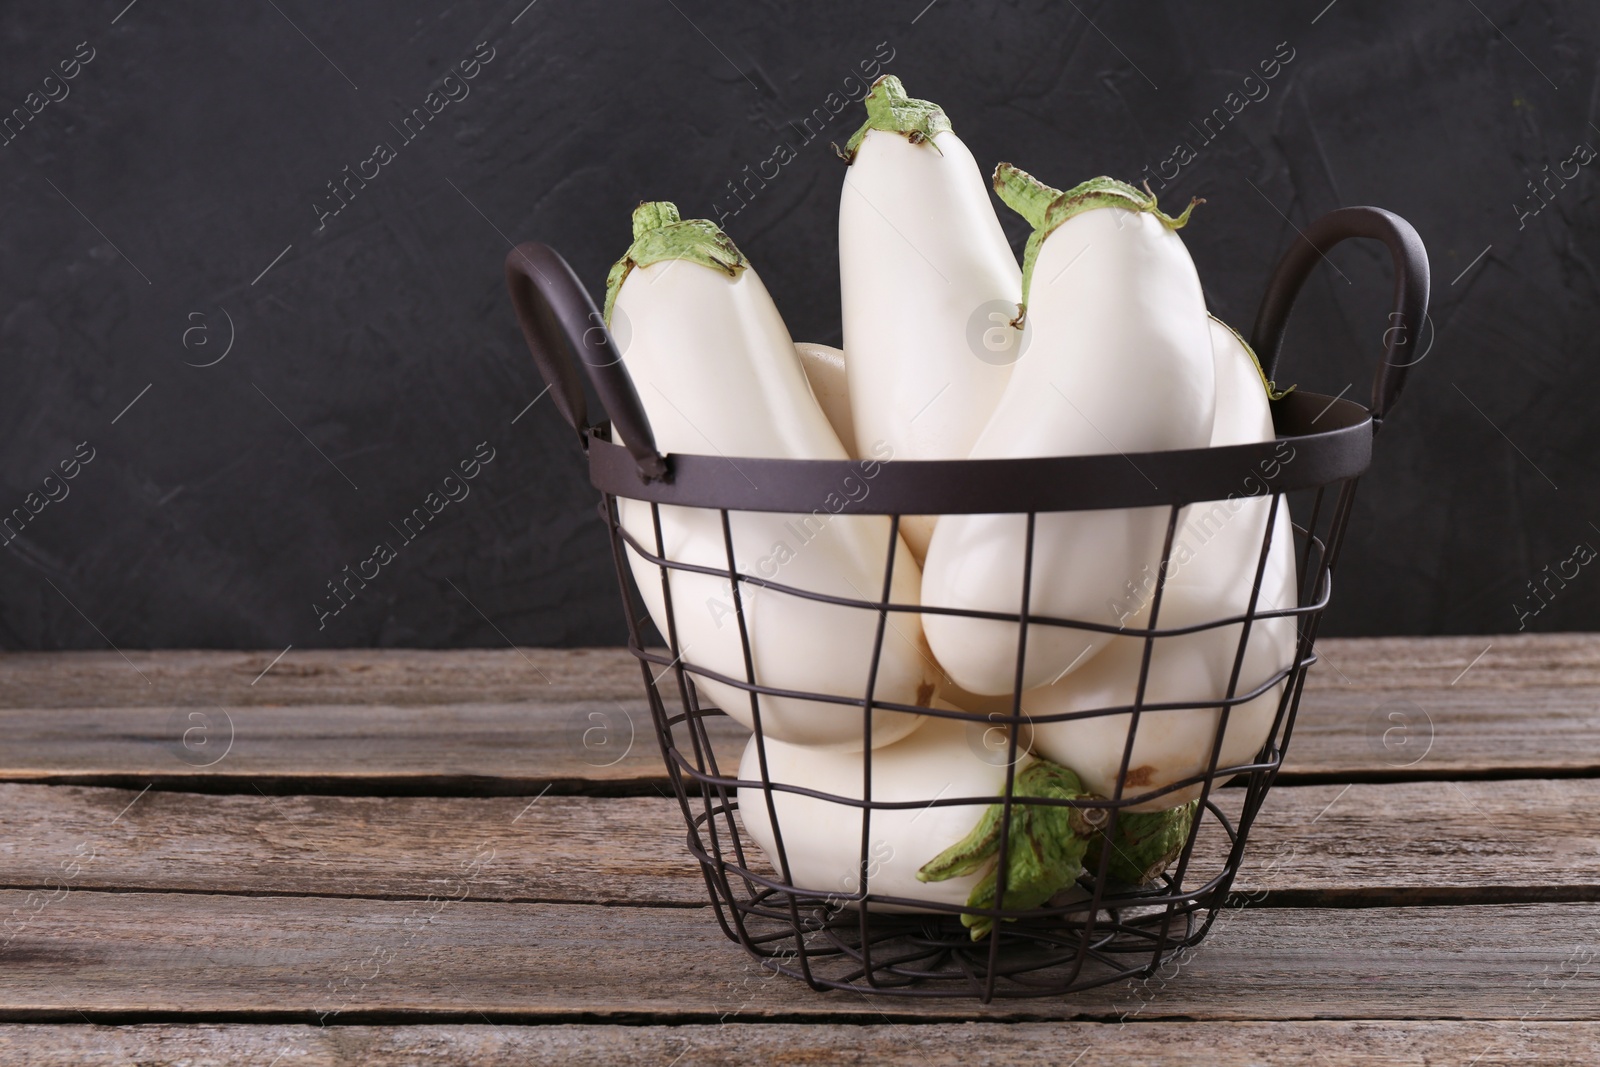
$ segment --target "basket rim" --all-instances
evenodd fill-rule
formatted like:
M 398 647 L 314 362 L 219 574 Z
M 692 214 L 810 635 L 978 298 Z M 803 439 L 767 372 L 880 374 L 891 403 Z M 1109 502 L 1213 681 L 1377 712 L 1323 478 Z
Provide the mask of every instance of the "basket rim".
M 592 429 L 586 439 L 591 483 L 608 495 L 659 504 L 756 512 L 893 515 L 1055 512 L 1195 504 L 1311 489 L 1360 476 L 1370 464 L 1375 423 L 1369 409 L 1345 399 L 1297 390 L 1272 403 L 1277 438 L 1250 444 L 1168 451 L 1006 459 L 913 460 L 873 458 L 858 460 L 799 460 L 678 453 L 666 455 L 666 475 L 646 482 L 629 450 Z

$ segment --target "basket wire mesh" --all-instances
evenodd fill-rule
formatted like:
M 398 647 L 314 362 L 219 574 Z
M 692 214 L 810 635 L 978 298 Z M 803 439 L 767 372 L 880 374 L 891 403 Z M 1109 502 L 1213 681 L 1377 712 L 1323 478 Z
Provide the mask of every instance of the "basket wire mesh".
M 1376 208 L 1347 208 L 1313 222 L 1284 257 L 1268 287 L 1253 337 L 1269 378 L 1274 373 L 1290 308 L 1301 284 L 1330 247 L 1352 236 L 1384 241 L 1395 264 L 1395 306 L 1370 406 L 1296 391 L 1272 404 L 1279 442 L 1290 442 L 1292 462 L 1264 464 L 1275 443 L 1117 457 L 1068 457 L 1015 461 L 896 461 L 884 465 L 872 499 L 852 500 L 838 514 L 890 517 L 878 596 L 841 597 L 763 577 L 735 553 L 734 525 L 741 512 L 801 513 L 850 462 L 743 460 L 779 489 L 752 500 L 746 475 L 730 480 L 727 457 L 659 456 L 642 409 L 594 306 L 561 257 L 541 244 L 520 245 L 507 259 L 507 276 L 526 339 L 564 417 L 581 435 L 609 534 L 632 652 L 638 659 L 665 768 L 719 925 L 765 968 L 803 980 L 816 990 L 845 989 L 909 996 L 1008 998 L 1051 996 L 1152 973 L 1174 954 L 1201 941 L 1227 901 L 1254 820 L 1283 762 L 1360 474 L 1368 467 L 1373 436 L 1401 390 L 1429 290 L 1427 260 L 1419 238 L 1404 220 Z M 1142 629 L 1035 613 L 1030 605 L 1040 515 L 1114 507 L 1165 508 L 1165 533 Z M 874 691 L 892 616 L 945 614 L 1017 624 L 1015 679 L 1007 711 L 977 713 L 886 700 Z M 899 602 L 891 598 L 902 514 L 1013 513 L 1025 516 L 1019 610 L 1014 614 Z M 873 816 L 896 808 L 1000 805 L 994 907 L 982 908 L 874 892 Z M 760 684 L 745 607 L 752 595 L 800 598 L 877 616 L 868 680 L 859 697 Z M 1252 473 L 1242 497 L 1268 499 L 1250 593 L 1237 614 L 1162 629 L 1161 610 L 1176 542 L 1191 508 L 1217 502 L 1243 470 Z M 875 798 L 872 786 L 874 718 L 905 713 L 1004 729 L 1005 787 L 994 795 L 891 801 Z M 1133 636 L 1143 644 L 1136 688 L 1129 704 L 1031 716 L 1021 705 L 1029 633 L 1041 627 Z M 777 697 L 862 709 L 862 800 L 772 778 L 762 700 Z M 1127 734 L 1113 795 L 1071 799 L 1017 795 L 1014 787 L 1028 731 L 1042 724 L 1098 716 L 1126 716 Z M 1073 885 L 1036 908 L 1005 906 L 1013 814 L 1030 804 L 1070 808 L 1105 841 Z M 797 885 L 777 805 L 782 793 L 812 797 L 851 815 L 859 855 L 853 887 Z M 1110 874 L 1119 820 L 1166 794 L 1197 791 L 1195 814 L 1171 864 L 1144 885 L 1120 883 Z M 742 653 L 742 675 L 723 674 L 693 660 L 679 638 L 672 575 L 701 574 L 727 582 Z M 1160 642 L 1232 626 L 1239 630 L 1225 692 L 1219 699 L 1147 702 L 1147 685 Z M 1142 719 L 1216 710 L 1211 748 L 1196 772 L 1141 793 L 1129 775 Z M 744 779 L 718 761 L 719 709 L 702 704 L 697 678 L 746 694 L 760 777 Z M 667 506 L 707 508 L 719 517 L 723 548 L 720 565 L 669 558 L 661 510 Z M 1293 526 L 1297 582 L 1293 606 L 1263 609 L 1260 598 L 1276 531 L 1296 508 L 1307 518 Z M 1221 758 L 1231 714 L 1277 690 L 1272 720 L 1254 757 L 1230 764 Z M 1295 626 L 1293 658 L 1260 681 L 1246 676 L 1250 635 L 1275 618 Z M 762 803 L 775 847 L 766 855 L 740 823 L 740 791 Z M 660 577 L 662 649 L 651 646 L 650 618 L 633 581 L 651 572 Z M 610 428 L 587 422 L 585 393 L 568 352 L 575 354 L 626 446 L 612 442 Z M 649 501 L 649 536 L 625 528 L 618 499 Z M 1157 468 L 1162 489 L 1132 483 L 1120 459 Z M 959 919 L 964 914 L 992 919 L 989 936 L 976 940 Z

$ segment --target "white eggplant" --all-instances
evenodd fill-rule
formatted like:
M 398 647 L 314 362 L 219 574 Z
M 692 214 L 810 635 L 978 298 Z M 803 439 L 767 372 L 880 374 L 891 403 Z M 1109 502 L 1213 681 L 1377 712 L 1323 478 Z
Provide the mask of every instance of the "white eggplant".
M 662 452 L 722 456 L 736 472 L 740 457 L 846 460 L 846 453 L 813 396 L 784 323 L 756 273 L 728 238 L 708 220 L 681 221 L 673 205 L 653 202 L 635 210 L 633 244 L 608 278 L 607 316 L 624 315 L 631 333 L 623 359 Z M 669 621 L 661 570 L 629 547 L 628 560 L 646 605 L 662 634 L 672 634 L 684 664 L 745 682 L 746 674 L 740 622 L 741 607 L 757 684 L 860 701 L 868 691 L 879 613 L 810 600 L 741 581 L 737 593 L 723 577 L 673 570 L 670 585 L 673 610 Z M 740 572 L 817 593 L 870 601 L 881 596 L 892 527 L 884 516 L 839 516 L 837 511 L 864 483 L 851 475 L 810 514 L 735 512 L 729 517 L 735 563 Z M 761 696 L 758 705 L 768 738 L 849 749 L 864 744 L 860 707 L 784 696 Z M 890 612 L 873 689 L 874 700 L 927 707 L 935 673 L 915 615 Z M 721 516 L 715 510 L 662 506 L 659 529 L 668 560 L 724 569 L 728 566 Z M 694 673 L 698 697 L 748 726 L 754 722 L 751 694 L 729 683 Z M 619 497 L 622 528 L 653 554 L 657 548 L 650 504 Z M 891 591 L 895 602 L 917 603 L 920 573 L 903 544 L 897 542 Z M 906 735 L 921 723 L 916 714 L 877 710 L 871 743 L 882 744 Z M 877 461 L 859 463 L 861 479 L 873 477 Z
M 1256 469 L 1241 470 L 1239 493 L 1223 501 L 1192 505 L 1177 535 L 1157 618 L 1161 630 L 1246 614 L 1272 504 L 1271 496 L 1244 496 L 1256 486 Z M 1221 712 L 1213 706 L 1142 712 L 1122 795 L 1140 796 L 1206 770 Z M 1144 697 L 1145 705 L 1221 701 L 1227 698 L 1242 627 L 1235 625 L 1155 639 Z M 1237 334 L 1213 318 L 1211 325 L 1217 376 L 1216 421 L 1210 444 L 1220 446 L 1272 440 L 1275 436 L 1268 399 L 1272 386 L 1264 381 L 1253 354 Z M 1080 670 L 1054 684 L 1024 694 L 1024 710 L 1033 716 L 1134 704 L 1143 657 L 1144 638 L 1120 635 Z M 1036 749 L 1076 770 L 1090 790 L 1114 796 L 1131 716 L 1122 714 L 1033 725 Z M 1294 661 L 1298 632 L 1293 616 L 1254 621 L 1233 696 L 1255 692 Z M 1231 708 L 1217 766 L 1247 763 L 1263 743 L 1275 717 L 1283 682 Z M 1272 537 L 1256 611 L 1278 610 L 1296 607 L 1297 584 L 1292 529 L 1286 503 L 1280 503 L 1273 521 Z M 1183 805 L 1200 794 L 1199 784 L 1153 797 L 1133 810 L 1154 811 Z M 1293 447 L 1285 441 L 1259 473 L 1270 475 L 1293 458 Z
M 1207 315 L 1216 377 L 1216 398 L 1214 423 L 1210 446 L 1219 447 L 1273 440 L 1276 436 L 1269 400 L 1283 396 L 1265 376 L 1255 353 L 1238 333 L 1215 316 Z
M 932 801 L 1001 796 L 1005 791 L 1007 747 L 992 745 L 987 734 L 1004 732 L 988 723 L 935 718 L 908 738 L 872 751 L 872 800 L 882 803 L 913 803 L 913 807 L 873 810 L 868 822 L 867 861 L 868 892 L 876 896 L 957 906 L 994 907 L 1000 806 L 979 803 L 932 806 Z M 774 789 L 770 793 L 782 835 L 789 885 L 837 904 L 860 890 L 863 808 Z M 1007 908 L 1037 907 L 1076 879 L 1089 841 L 1086 810 L 1014 804 L 1009 842 L 1008 886 L 1004 903 Z M 766 745 L 766 781 L 795 785 L 855 801 L 863 797 L 863 753 L 844 754 L 768 741 Z M 1013 796 L 1050 796 L 1069 799 L 1085 796 L 1076 776 L 1062 767 L 1019 754 Z M 767 800 L 760 786 L 743 786 L 738 790 L 740 819 L 776 871 L 783 873 Z M 750 738 L 738 776 L 749 783 L 764 780 L 755 737 Z M 889 912 L 927 911 L 915 904 L 872 903 L 873 910 Z M 983 916 L 963 916 L 976 939 L 992 926 Z
M 1174 541 L 1168 581 L 1212 592 L 1220 604 L 1232 604 L 1231 613 L 1243 613 L 1258 562 L 1271 497 L 1245 496 L 1256 480 L 1254 468 L 1239 471 L 1239 491 L 1225 500 L 1196 504 L 1186 508 Z M 1216 447 L 1271 441 L 1276 437 L 1269 400 L 1282 395 L 1265 378 L 1253 349 L 1233 330 L 1215 317 L 1208 318 L 1217 382 L 1214 426 L 1209 446 Z M 1268 590 L 1294 589 L 1292 530 L 1285 505 L 1281 505 L 1274 526 L 1274 542 L 1264 583 Z M 1293 445 L 1284 441 L 1259 473 L 1275 475 L 1278 467 L 1293 458 Z M 1205 562 L 1190 564 L 1202 556 Z
M 870 453 L 857 450 L 844 356 L 842 349 L 816 343 L 796 342 L 795 348 L 808 381 L 817 400 L 835 433 L 852 458 L 860 458 Z
M 1020 281 L 1019 267 L 997 219 L 981 171 L 937 104 L 908 98 L 898 78 L 886 75 L 877 81 L 866 98 L 867 121 L 848 143 L 845 154 L 849 160 L 840 201 L 839 245 L 843 336 L 858 455 L 883 440 L 897 459 L 959 459 L 967 456 L 1000 398 L 1021 344 L 1021 335 L 1006 324 L 1016 315 Z M 919 561 L 932 534 L 936 516 L 904 516 L 900 529 Z
M 976 459 L 1123 453 L 1205 447 L 1212 433 L 1215 375 L 1204 301 L 1195 268 L 1176 230 L 1187 221 L 1188 210 L 1175 219 L 1160 212 L 1153 196 L 1103 177 L 1062 193 L 1003 163 L 994 178 L 1002 198 L 1036 227 L 1027 248 L 1021 285 L 1033 339 L 1016 363 L 999 404 L 969 455 Z M 1165 532 L 1167 508 L 1044 513 L 1037 518 L 1029 612 L 1115 625 L 1125 585 L 1157 570 Z M 1025 515 L 945 515 L 935 530 L 924 564 L 923 600 L 926 605 L 1008 613 L 1020 611 L 1026 530 Z M 1016 623 L 926 614 L 923 626 L 936 657 L 957 685 L 976 694 L 1006 693 L 1014 684 L 1019 629 Z M 1086 664 L 1112 635 L 1059 627 L 1029 626 L 1023 689 L 1040 686 Z M 1131 465 L 1128 478 L 1144 477 Z
M 1122 797 L 1144 796 L 1204 770 L 1208 766 L 1221 713 L 1218 708 L 1194 705 L 1225 699 L 1241 635 L 1241 624 L 1155 639 L 1134 746 Z M 1144 639 L 1120 635 L 1081 669 L 1053 684 L 1024 694 L 1025 713 L 1032 717 L 1036 751 L 1075 770 L 1090 791 L 1114 797 L 1132 715 L 1124 713 L 1047 723 L 1036 721 L 1041 716 L 1134 705 L 1144 650 Z M 1239 698 L 1256 691 L 1293 661 L 1296 631 L 1292 617 L 1254 621 L 1234 695 Z M 1270 730 L 1282 690 L 1281 680 L 1252 699 L 1231 707 L 1217 766 L 1249 763 Z M 1162 628 L 1190 625 L 1222 617 L 1211 598 L 1177 585 L 1164 591 L 1158 618 Z M 1195 784 L 1152 797 L 1133 806 L 1134 811 L 1156 811 L 1181 805 L 1199 796 L 1202 786 Z M 1262 610 L 1294 606 L 1289 601 L 1273 602 L 1263 590 Z M 1179 705 L 1170 709 L 1148 710 L 1158 704 Z

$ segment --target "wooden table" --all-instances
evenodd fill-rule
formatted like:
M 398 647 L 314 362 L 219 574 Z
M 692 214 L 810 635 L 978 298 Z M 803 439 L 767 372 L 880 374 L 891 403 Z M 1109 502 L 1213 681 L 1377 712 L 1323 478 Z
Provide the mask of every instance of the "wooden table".
M 1597 1064 L 1600 1045 L 1600 634 L 1486 638 L 1327 640 L 1309 686 L 1286 770 L 1257 824 L 1238 890 L 1241 900 L 1175 974 L 1051 1001 L 967 1004 L 817 994 L 789 979 L 766 977 L 716 928 L 665 784 L 632 660 L 617 650 L 410 652 L 4 654 L 0 665 L 0 1063 L 432 1064 L 449 1062 L 1075 1064 Z

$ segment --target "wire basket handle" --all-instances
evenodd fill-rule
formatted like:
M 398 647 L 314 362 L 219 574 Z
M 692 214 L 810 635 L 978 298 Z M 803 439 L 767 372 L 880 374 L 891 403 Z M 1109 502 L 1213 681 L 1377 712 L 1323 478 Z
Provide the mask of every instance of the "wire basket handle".
M 511 300 L 533 359 L 563 418 L 577 433 L 586 451 L 590 427 L 583 385 L 571 357 L 577 356 L 604 409 L 637 464 L 640 477 L 647 482 L 667 477 L 668 465 L 657 450 L 649 422 L 601 314 L 567 262 L 551 248 L 535 241 L 516 246 L 506 257 L 506 277 Z
M 1429 261 L 1422 240 L 1411 225 L 1399 216 L 1377 207 L 1359 206 L 1332 210 L 1308 226 L 1281 259 L 1269 283 L 1254 325 L 1253 344 L 1269 380 L 1276 377 L 1284 332 L 1293 303 L 1313 267 L 1337 244 L 1354 237 L 1380 240 L 1388 247 L 1394 266 L 1394 305 L 1384 335 L 1385 351 L 1375 379 L 1370 407 L 1375 434 L 1401 394 L 1409 368 L 1423 357 L 1411 354 L 1427 316 L 1430 281 Z

